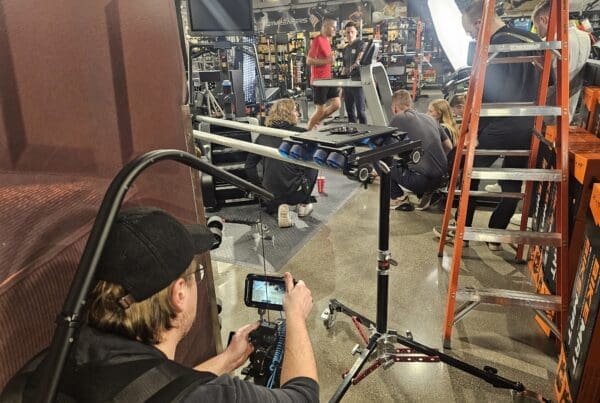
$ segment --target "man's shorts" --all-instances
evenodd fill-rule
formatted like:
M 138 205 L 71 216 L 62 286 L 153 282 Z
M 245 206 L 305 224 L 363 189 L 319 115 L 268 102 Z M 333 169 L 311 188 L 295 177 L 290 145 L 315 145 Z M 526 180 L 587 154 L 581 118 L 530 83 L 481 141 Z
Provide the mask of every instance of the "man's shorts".
M 313 86 L 313 97 L 315 105 L 324 105 L 330 99 L 335 98 L 340 96 L 340 87 L 321 87 Z

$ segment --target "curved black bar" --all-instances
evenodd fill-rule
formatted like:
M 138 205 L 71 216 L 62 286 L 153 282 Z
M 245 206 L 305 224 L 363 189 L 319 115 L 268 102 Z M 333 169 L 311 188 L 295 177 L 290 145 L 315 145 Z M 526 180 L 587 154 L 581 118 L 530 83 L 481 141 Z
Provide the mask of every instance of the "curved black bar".
M 131 184 L 142 171 L 159 161 L 166 160 L 176 161 L 214 176 L 243 189 L 261 196 L 269 200 L 273 200 L 273 195 L 265 190 L 223 170 L 201 160 L 192 154 L 178 150 L 157 150 L 143 154 L 130 162 L 122 168 L 112 181 L 104 196 L 69 291 L 61 312 L 56 319 L 57 325 L 44 365 L 42 381 L 36 395 L 36 402 L 53 402 L 63 368 L 77 329 L 81 326 L 81 315 L 89 289 L 93 281 L 97 265 L 110 230 L 128 189 Z

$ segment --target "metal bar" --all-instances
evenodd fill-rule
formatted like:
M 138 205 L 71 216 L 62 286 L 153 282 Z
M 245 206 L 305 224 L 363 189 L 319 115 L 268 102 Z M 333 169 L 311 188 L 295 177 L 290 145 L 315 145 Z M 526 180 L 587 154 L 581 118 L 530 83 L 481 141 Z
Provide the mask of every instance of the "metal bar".
M 512 192 L 495 192 L 479 191 L 475 191 L 471 190 L 469 193 L 469 197 L 490 198 L 512 198 L 521 199 L 524 197 L 524 193 Z M 455 195 L 462 195 L 462 190 L 456 190 Z
M 477 307 L 480 303 L 481 302 L 473 301 L 468 301 L 462 305 L 456 310 L 453 323 L 453 327 L 455 325 L 461 320 L 471 311 Z
M 275 137 L 288 138 L 299 133 L 297 132 L 256 125 L 229 120 L 196 115 L 195 120 L 199 122 L 204 122 L 215 125 L 225 127 L 272 136 Z
M 464 239 L 477 241 L 488 242 L 512 243 L 521 244 L 534 244 L 556 246 L 560 246 L 561 242 L 561 238 L 560 233 L 541 232 L 521 231 L 508 230 L 502 229 L 482 228 L 464 227 Z
M 540 319 L 541 320 L 547 325 L 552 333 L 556 336 L 558 340 L 562 340 L 562 336 L 560 331 L 553 321 L 548 318 L 547 314 L 543 311 L 539 309 L 534 309 Z
M 535 63 L 539 63 L 544 58 L 541 56 L 524 56 L 506 57 L 494 58 L 493 60 L 491 56 L 488 60 L 488 64 L 502 64 L 525 63 L 531 62 Z M 498 53 L 494 53 L 493 55 L 498 55 Z
M 335 169 L 328 166 L 322 166 L 312 162 L 287 158 L 282 156 L 277 149 L 248 142 L 201 131 L 195 130 L 193 132 L 194 138 L 208 142 L 215 143 L 234 148 L 244 151 L 264 156 L 270 158 L 275 159 L 293 164 L 324 171 L 335 172 L 336 174 L 343 175 L 343 171 L 339 169 Z
M 562 45 L 560 41 L 544 41 L 540 42 L 524 43 L 519 43 L 497 44 L 489 46 L 489 53 L 502 52 L 516 52 L 529 51 L 557 49 L 561 49 Z
M 539 105 L 528 103 L 489 103 L 481 106 L 480 115 L 482 117 L 503 117 L 526 116 L 558 116 L 561 112 L 561 107 Z
M 492 149 L 475 149 L 475 155 L 480 156 L 516 156 L 529 157 L 530 153 L 530 150 L 520 150 L 500 149 L 496 150 Z M 467 150 L 463 149 L 463 154 L 465 154 Z
M 485 180 L 490 179 L 524 181 L 545 181 L 560 182 L 562 177 L 560 170 L 542 169 L 530 169 L 508 168 L 474 168 L 471 174 L 471 178 L 476 179 L 483 179 Z

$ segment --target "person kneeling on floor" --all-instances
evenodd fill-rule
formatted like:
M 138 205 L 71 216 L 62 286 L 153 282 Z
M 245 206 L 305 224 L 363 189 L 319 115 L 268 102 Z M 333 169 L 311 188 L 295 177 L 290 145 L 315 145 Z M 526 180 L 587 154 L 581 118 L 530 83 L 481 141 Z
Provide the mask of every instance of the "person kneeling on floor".
M 312 307 L 311 293 L 302 280 L 295 283 L 290 273 L 285 273 L 286 292 L 283 301 L 287 329 L 281 375 L 281 388 L 271 389 L 227 375 L 245 363 L 254 348 L 249 341 L 249 333 L 258 327 L 258 322 L 241 327 L 234 335 L 225 351 L 191 369 L 174 361 L 177 345 L 194 325 L 197 309 L 199 286 L 203 279 L 203 269 L 196 256 L 208 251 L 219 242 L 206 226 L 198 224 L 185 226 L 159 208 L 137 208 L 120 211 L 111 229 L 96 270 L 96 285 L 87 298 L 87 319 L 74 340 L 61 375 L 56 401 L 65 402 L 140 402 L 145 401 L 168 402 L 319 402 L 316 363 L 305 321 Z M 0 396 L 0 401 L 33 401 L 33 393 L 39 387 L 47 350 L 33 359 L 9 383 Z
M 297 205 L 298 218 L 308 216 L 312 211 L 311 194 L 315 185 L 318 174 L 317 170 L 253 154 L 248 154 L 245 167 L 247 176 L 253 183 L 261 185 L 276 196 L 274 200 L 266 204 L 266 209 L 269 214 L 278 211 L 279 227 L 290 227 L 292 223 L 289 213 L 289 205 Z M 266 126 L 291 131 L 302 132 L 306 130 L 296 126 L 299 116 L 295 101 L 288 99 L 281 99 L 274 103 L 270 109 L 266 121 Z M 283 139 L 260 134 L 254 143 L 278 149 Z M 259 175 L 258 164 L 262 161 L 261 175 Z
M 417 112 L 414 108 L 410 93 L 406 90 L 397 90 L 392 97 L 392 111 L 394 115 L 389 125 L 407 133 L 407 139 L 422 141 L 423 155 L 419 163 L 405 167 L 398 165 L 392 167 L 391 174 L 392 183 L 390 207 L 398 210 L 411 211 L 413 207 L 403 189 L 415 193 L 421 200 L 417 209 L 422 210 L 427 209 L 432 201 L 431 195 L 440 185 L 447 170 L 447 159 L 442 143 L 448 140 L 447 135 L 435 119 L 425 114 Z

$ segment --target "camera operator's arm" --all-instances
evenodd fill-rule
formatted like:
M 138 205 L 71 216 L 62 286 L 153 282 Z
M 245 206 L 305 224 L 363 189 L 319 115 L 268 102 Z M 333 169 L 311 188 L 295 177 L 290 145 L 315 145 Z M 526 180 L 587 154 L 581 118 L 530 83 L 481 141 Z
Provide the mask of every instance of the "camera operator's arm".
M 302 280 L 294 286 L 293 279 L 290 273 L 286 272 L 284 275 L 286 284 L 286 294 L 284 298 L 284 309 L 286 316 L 286 331 L 285 350 L 281 376 L 281 383 L 282 385 L 294 378 L 301 377 L 308 377 L 318 382 L 317 374 L 316 363 L 306 323 L 306 319 L 312 308 L 313 303 L 311 293 Z
M 196 371 L 210 372 L 219 376 L 233 371 L 244 364 L 253 350 L 253 346 L 249 341 L 249 333 L 259 327 L 257 323 L 252 323 L 244 326 L 236 331 L 230 344 L 224 352 L 200 364 L 194 368 Z

